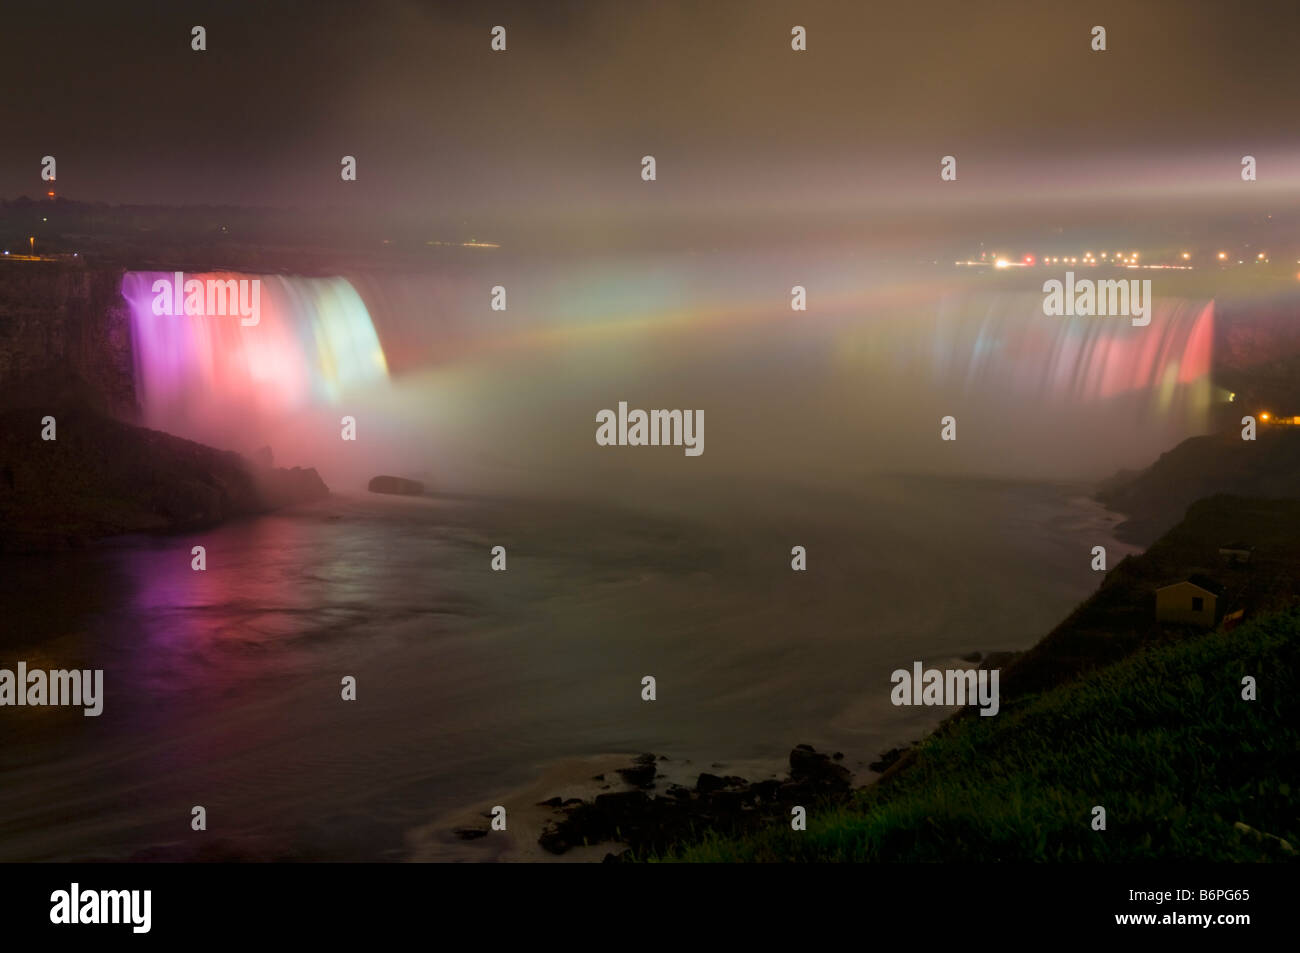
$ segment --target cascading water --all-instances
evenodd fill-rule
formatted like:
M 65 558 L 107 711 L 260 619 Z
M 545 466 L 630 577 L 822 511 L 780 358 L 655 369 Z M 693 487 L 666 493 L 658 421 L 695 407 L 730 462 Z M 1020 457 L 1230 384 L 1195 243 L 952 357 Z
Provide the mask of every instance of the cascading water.
M 1044 316 L 1041 295 L 944 277 L 867 273 L 842 261 L 769 262 L 722 256 L 706 261 L 667 257 L 640 271 L 617 259 L 580 269 L 555 263 L 504 263 L 497 258 L 443 272 L 363 272 L 347 279 L 263 276 L 260 322 L 246 327 L 237 316 L 155 314 L 155 283 L 172 274 L 132 271 L 122 285 L 133 312 L 137 381 L 147 426 L 244 452 L 269 443 L 283 463 L 315 466 L 341 487 L 361 485 L 378 471 L 431 477 L 445 488 L 604 489 L 635 479 L 755 476 L 847 482 L 866 472 L 915 471 L 1087 478 L 1149 462 L 1183 438 L 1207 430 L 1216 391 L 1210 382 L 1214 304 L 1168 295 L 1155 297 L 1149 325 L 1137 328 L 1128 318 Z M 634 460 L 595 445 L 595 413 L 627 398 L 634 406 L 703 409 L 709 418 L 709 451 L 685 466 L 680 455 L 643 453 Z M 802 271 L 812 301 L 808 313 L 792 313 L 775 271 Z M 344 414 L 362 419 L 363 445 L 341 446 L 338 427 Z M 938 440 L 940 416 L 959 417 L 959 442 L 953 447 Z M 489 307 L 490 289 L 507 280 L 509 311 Z
M 176 276 L 158 272 L 127 272 L 121 291 L 131 306 L 136 380 L 146 426 L 224 446 L 245 446 L 251 434 L 291 413 L 313 405 L 336 403 L 349 389 L 385 380 L 388 373 L 386 358 L 365 304 L 347 279 L 213 273 L 185 274 L 184 282 L 260 281 L 260 314 L 251 326 L 237 314 L 173 314 L 166 303 Z
M 934 379 L 961 383 L 966 390 L 1005 391 L 1048 404 L 1101 402 L 1126 395 L 1141 395 L 1145 409 L 1160 415 L 1180 414 L 1193 426 L 1205 425 L 1212 392 L 1210 381 L 1214 318 L 1213 304 L 1176 298 L 1158 300 L 1149 326 L 1135 326 L 1125 317 L 1048 317 L 1041 314 L 1042 296 L 1030 294 L 994 294 L 982 315 L 975 312 L 966 299 L 944 301 L 934 331 L 930 372 Z

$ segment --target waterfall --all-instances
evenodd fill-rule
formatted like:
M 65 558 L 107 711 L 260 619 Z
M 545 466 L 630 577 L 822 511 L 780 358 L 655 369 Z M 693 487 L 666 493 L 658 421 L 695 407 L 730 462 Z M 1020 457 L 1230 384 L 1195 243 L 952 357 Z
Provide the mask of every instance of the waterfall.
M 364 302 L 347 279 L 213 273 L 184 274 L 184 282 L 260 281 L 260 313 L 251 327 L 237 314 L 157 314 L 159 297 L 169 294 L 162 282 L 174 284 L 173 274 L 156 272 L 127 272 L 121 290 L 131 309 L 136 384 L 145 425 L 196 439 L 223 440 L 224 445 L 238 445 L 241 431 L 311 405 L 336 404 L 349 389 L 387 379 L 388 370 L 384 352 Z
M 1140 412 L 1162 417 L 1176 416 L 1193 429 L 1207 426 L 1212 394 L 1210 377 L 1214 326 L 1214 302 L 1158 297 L 1149 326 L 1135 326 L 1125 317 L 1049 317 L 1041 314 L 1042 295 L 1007 293 L 984 298 L 944 299 L 928 345 L 930 376 L 936 381 L 961 382 L 966 392 L 1002 392 L 1046 405 L 1090 405 L 1121 397 L 1136 398 Z
M 374 270 L 337 278 L 261 276 L 261 320 L 249 327 L 237 315 L 157 314 L 155 283 L 172 274 L 131 271 L 122 284 L 132 312 L 137 385 L 147 426 L 243 452 L 270 443 L 278 460 L 320 467 L 327 476 L 362 485 L 378 471 L 434 475 L 443 486 L 529 488 L 617 484 L 606 468 L 626 467 L 629 459 L 595 443 L 595 413 L 624 399 L 636 406 L 701 409 L 710 419 L 710 452 L 689 460 L 650 453 L 634 458 L 637 476 L 696 481 L 701 475 L 851 482 L 868 472 L 941 472 L 1054 477 L 1103 476 L 1118 466 L 1143 466 L 1185 437 L 1208 430 L 1219 394 L 1210 379 L 1216 309 L 1212 301 L 1163 293 L 1154 299 L 1148 326 L 1134 326 L 1127 317 L 1056 317 L 1043 314 L 1043 294 L 942 275 L 873 273 L 845 261 L 751 262 L 738 254 L 716 258 L 666 257 L 638 270 L 615 258 L 582 266 L 485 258 L 480 265 L 410 271 Z M 806 313 L 790 310 L 788 271 L 808 282 L 812 304 Z M 362 443 L 341 444 L 339 422 L 347 414 L 360 420 Z M 939 420 L 950 414 L 960 421 L 956 444 L 939 440 Z M 509 311 L 489 307 L 491 288 L 509 284 Z M 186 278 L 250 279 L 254 276 L 213 273 Z

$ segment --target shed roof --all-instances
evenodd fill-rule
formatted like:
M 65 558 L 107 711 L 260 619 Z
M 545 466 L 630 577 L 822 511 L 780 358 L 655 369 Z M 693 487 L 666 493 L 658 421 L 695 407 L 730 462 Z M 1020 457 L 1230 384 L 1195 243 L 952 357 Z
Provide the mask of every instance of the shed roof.
M 1157 591 L 1162 591 L 1179 585 L 1190 584 L 1207 592 L 1217 597 L 1222 596 L 1225 590 L 1224 586 L 1204 575 L 1197 574 L 1189 577 L 1185 580 L 1158 587 Z

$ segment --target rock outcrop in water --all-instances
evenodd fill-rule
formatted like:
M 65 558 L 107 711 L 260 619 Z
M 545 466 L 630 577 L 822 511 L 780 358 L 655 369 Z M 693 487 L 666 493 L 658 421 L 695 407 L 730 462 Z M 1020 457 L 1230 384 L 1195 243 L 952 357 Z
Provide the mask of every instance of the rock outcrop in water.
M 259 465 L 232 452 L 219 450 L 161 432 L 129 425 L 80 408 L 48 411 L 55 421 L 55 440 L 42 440 L 43 413 L 31 407 L 0 412 L 0 552 L 41 551 L 79 545 L 90 539 L 125 533 L 185 530 L 206 527 L 231 519 L 328 496 L 330 492 L 314 469 L 285 469 Z
M 421 482 L 398 477 L 381 475 L 373 478 L 369 481 L 368 490 L 374 493 L 415 496 L 422 495 L 425 489 Z

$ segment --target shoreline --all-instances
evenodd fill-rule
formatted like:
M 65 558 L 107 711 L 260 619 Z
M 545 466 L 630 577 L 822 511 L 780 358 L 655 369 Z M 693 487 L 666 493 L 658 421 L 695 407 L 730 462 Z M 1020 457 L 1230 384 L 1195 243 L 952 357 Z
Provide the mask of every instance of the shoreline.
M 539 764 L 532 780 L 493 798 L 443 815 L 406 832 L 407 862 L 609 862 L 632 848 L 617 839 L 549 850 L 540 842 L 564 827 L 574 811 L 591 810 L 598 802 L 618 802 L 601 795 L 618 794 L 630 799 L 612 810 L 619 822 L 635 824 L 658 802 L 672 798 L 688 812 L 715 810 L 714 793 L 729 798 L 728 808 L 750 811 L 781 802 L 771 784 L 794 782 L 796 771 L 784 778 L 780 761 L 762 759 L 743 762 L 712 761 L 707 766 L 654 753 L 654 781 L 641 786 L 619 779 L 619 770 L 635 770 L 637 760 L 651 755 L 623 752 L 564 758 Z M 797 792 L 822 805 L 845 800 L 888 779 L 908 764 L 915 749 L 971 710 L 958 706 L 936 706 L 917 710 L 932 715 L 919 730 L 899 733 L 880 752 L 833 752 L 830 763 L 847 774 L 847 784 Z M 1097 499 L 1101 482 L 1005 480 L 1006 484 L 1065 487 L 1079 490 L 1062 497 L 1066 505 L 1086 507 L 1085 513 L 1103 517 L 1110 568 L 1127 556 L 1144 553 L 1147 548 L 1122 538 L 1115 532 L 1129 517 Z M 1003 667 L 1023 657 L 1051 634 L 1039 632 L 1015 649 L 974 649 L 959 657 L 936 656 L 933 665 L 973 663 L 976 668 Z M 492 807 L 510 804 L 506 832 L 489 830 Z M 736 781 L 714 792 L 701 776 Z M 832 718 L 830 725 L 853 720 L 854 705 Z M 806 744 L 795 744 L 792 756 L 802 748 L 823 759 L 829 755 Z M 1096 589 L 1062 619 L 1061 624 L 1095 596 Z
M 465 859 L 511 862 L 534 859 L 561 859 L 539 847 L 538 839 L 556 815 L 539 804 L 559 795 L 562 801 L 576 797 L 590 801 L 603 794 L 632 793 L 636 788 L 618 781 L 617 770 L 630 764 L 637 751 L 608 748 L 593 756 L 579 750 L 576 757 L 548 762 L 544 747 L 539 760 L 530 759 L 533 777 L 488 801 L 480 795 L 493 786 L 467 791 L 476 801 L 449 813 L 443 800 L 430 821 L 417 804 L 375 860 Z M 879 724 L 877 707 L 887 704 L 887 687 L 879 693 L 855 685 L 852 699 L 831 709 L 826 720 L 818 725 L 804 724 L 796 734 L 768 726 L 757 740 L 779 739 L 774 745 L 760 744 L 765 760 L 744 761 L 726 756 L 739 748 L 714 749 L 711 744 L 693 745 L 675 736 L 661 748 L 660 741 L 647 735 L 635 743 L 673 759 L 659 764 L 661 791 L 671 784 L 694 790 L 700 774 L 744 778 L 747 784 L 778 780 L 785 774 L 785 755 L 796 742 L 811 742 L 818 750 L 831 753 L 840 748 L 848 755 L 841 763 L 854 775 L 850 784 L 861 787 L 878 779 L 866 766 L 891 748 L 928 735 L 951 713 L 951 709 L 905 708 L 906 724 L 886 737 L 867 726 Z M 1088 498 L 1085 484 L 1053 482 L 1032 485 L 1052 487 L 1052 492 L 1034 493 L 1030 499 L 1058 504 L 1050 509 L 1059 515 L 1042 531 L 1069 533 L 1074 547 L 1104 526 L 1094 518 L 1103 509 Z M 1032 644 L 1043 631 L 1037 624 L 1007 645 L 997 632 L 962 632 L 960 619 L 954 619 L 959 640 L 956 652 L 946 647 L 921 654 L 928 663 L 969 653 L 969 649 L 998 650 Z M 511 806 L 507 843 L 495 844 L 492 837 L 463 842 L 452 833 L 458 827 L 488 826 L 482 814 L 498 802 Z M 597 849 L 571 848 L 572 859 L 600 861 L 611 847 L 607 842 Z M 282 851 L 285 856 L 313 856 L 320 846 L 306 839 L 296 847 Z M 601 772 L 613 778 L 610 788 L 586 783 Z M 885 660 L 902 664 L 902 654 L 909 651 L 906 640 L 895 646 L 899 657 Z M 604 770 L 586 770 L 592 757 L 603 760 Z M 888 674 L 889 664 L 870 678 L 873 683 Z M 859 707 L 855 699 L 867 697 L 871 704 Z M 250 850 L 251 858 L 273 852 Z M 421 508 L 438 501 L 421 499 Z M 371 494 L 359 493 L 361 500 L 372 500 Z
M 652 758 L 649 776 L 585 800 L 561 764 L 554 765 L 524 789 L 535 802 L 560 795 L 550 806 L 551 824 L 542 828 L 542 843 L 516 856 L 498 853 L 498 860 L 620 861 L 652 858 L 698 842 L 701 829 L 739 844 L 752 835 L 785 827 L 790 805 L 799 804 L 809 810 L 851 806 L 856 797 L 904 774 L 929 741 L 958 738 L 971 728 L 984 729 L 970 707 L 935 707 L 942 714 L 915 742 L 883 752 L 866 778 L 839 765 L 844 754 L 830 755 L 799 744 L 790 754 L 790 778 L 762 780 L 701 772 L 694 785 L 656 770 L 663 762 L 647 754 L 633 760 L 622 772 L 635 772 Z M 1258 500 L 1220 495 L 1197 501 L 1182 520 L 1145 548 L 1128 542 L 1136 557 L 1111 561 L 1102 583 L 1049 631 L 1015 652 L 971 653 L 962 660 L 1004 668 L 1003 706 L 1015 712 L 1096 672 L 1136 657 L 1144 649 L 1180 642 L 1187 632 L 1168 633 L 1143 605 L 1150 586 L 1194 571 L 1215 556 L 1225 524 L 1243 528 L 1262 544 L 1269 563 L 1284 567 L 1300 565 L 1300 547 L 1282 531 L 1300 503 L 1293 500 Z M 1237 597 L 1249 619 L 1272 614 L 1292 604 L 1299 593 L 1289 587 L 1283 591 L 1239 591 Z M 1249 575 L 1218 560 L 1220 576 L 1238 584 Z M 528 835 L 544 824 L 544 803 L 529 811 Z M 1137 629 L 1121 640 L 1115 637 L 1117 620 L 1123 618 Z M 1126 515 L 1088 498 L 1110 514 L 1110 526 L 1119 525 Z

